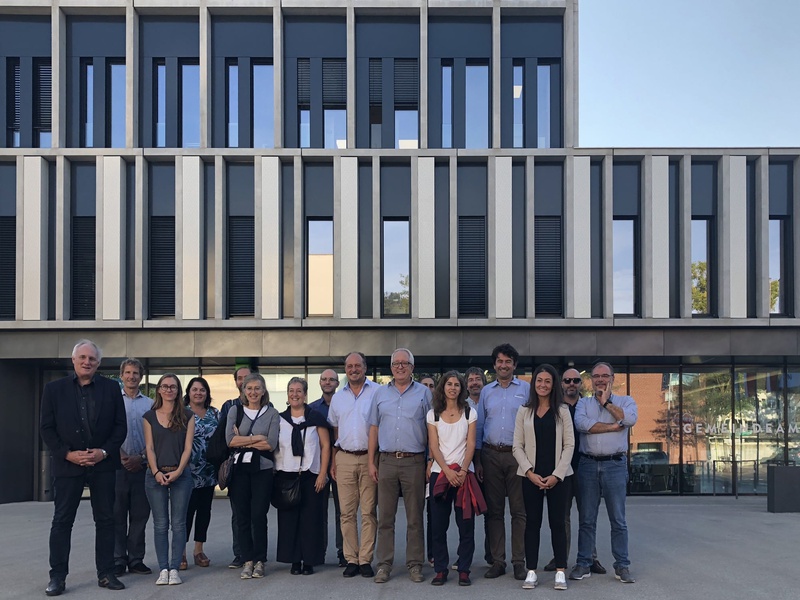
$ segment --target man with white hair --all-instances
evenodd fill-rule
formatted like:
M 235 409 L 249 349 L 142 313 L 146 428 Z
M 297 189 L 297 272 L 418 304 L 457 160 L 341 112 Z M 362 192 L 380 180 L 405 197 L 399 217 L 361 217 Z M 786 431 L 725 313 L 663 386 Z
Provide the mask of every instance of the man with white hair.
M 399 495 L 402 491 L 407 523 L 406 538 L 406 564 L 411 580 L 416 583 L 423 582 L 422 567 L 425 555 L 423 517 L 425 501 L 425 481 L 427 437 L 426 415 L 431 406 L 431 394 L 428 388 L 412 379 L 414 364 L 413 354 L 407 348 L 398 348 L 391 355 L 392 380 L 375 392 L 369 419 L 370 427 L 368 453 L 370 474 L 378 486 L 378 530 L 377 547 L 378 569 L 374 582 L 383 584 L 389 580 L 394 559 L 395 523 Z
M 114 511 L 116 471 L 120 466 L 120 449 L 127 435 L 126 411 L 118 383 L 96 374 L 102 357 L 100 349 L 94 342 L 84 339 L 76 344 L 72 353 L 73 373 L 61 379 L 48 383 L 44 389 L 41 404 L 40 434 L 52 454 L 54 510 L 49 543 L 50 581 L 44 593 L 50 597 L 63 594 L 68 571 L 72 528 L 84 488 L 89 486 L 96 533 L 95 552 L 98 586 L 118 591 L 126 587 L 116 578 L 114 560 L 115 528 Z

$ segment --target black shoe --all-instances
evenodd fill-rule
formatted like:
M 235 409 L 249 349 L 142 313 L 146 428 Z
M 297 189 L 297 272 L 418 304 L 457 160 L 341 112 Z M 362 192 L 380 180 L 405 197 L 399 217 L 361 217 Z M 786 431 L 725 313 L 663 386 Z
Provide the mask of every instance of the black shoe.
M 314 571 L 313 566 L 304 564 L 302 568 L 302 575 L 310 575 L 314 573 Z
M 348 564 L 346 560 L 343 555 L 339 555 L 341 556 L 338 556 L 338 565 L 340 568 L 344 568 L 348 566 Z
M 293 575 L 300 575 L 302 571 L 301 567 L 301 563 L 297 562 L 298 563 L 293 563 L 291 564 L 290 573 Z
M 65 590 L 65 580 L 54 577 L 50 579 L 50 580 L 45 592 L 47 596 L 58 596 L 62 594 Z
M 235 556 L 228 566 L 228 568 L 233 569 L 241 569 L 244 565 L 244 559 L 243 559 L 239 556 Z
M 343 572 L 343 577 L 350 578 L 354 577 L 360 573 L 360 569 L 358 564 L 353 563 L 349 563 L 346 567 Z
M 116 564 L 114 568 L 113 573 L 115 576 L 119 577 L 125 574 L 127 570 L 125 565 L 123 564 Z
M 438 572 L 432 580 L 431 583 L 434 586 L 440 586 L 444 585 L 447 579 L 448 573 L 447 571 L 441 571 L 443 572 Z
M 524 565 L 519 563 L 513 565 L 513 569 L 514 579 L 524 581 L 527 575 L 527 571 Z
M 98 579 L 98 586 L 104 588 L 112 590 L 121 590 L 126 589 L 124 585 L 113 573 L 105 576 L 105 577 Z
M 506 569 L 501 563 L 495 562 L 484 575 L 485 578 L 492 579 L 497 578 L 505 574 Z
M 139 562 L 129 566 L 128 569 L 129 572 L 135 574 L 147 575 L 152 574 L 152 570 L 143 563 Z
M 359 566 L 360 573 L 362 577 L 369 578 L 374 577 L 374 573 L 373 569 L 369 563 L 367 563 Z
M 606 574 L 607 572 L 606 568 L 601 565 L 597 559 L 594 559 L 592 564 L 590 567 L 590 572 L 597 574 Z
M 547 572 L 552 572 L 556 571 L 555 559 L 551 559 L 551 561 L 542 569 Z

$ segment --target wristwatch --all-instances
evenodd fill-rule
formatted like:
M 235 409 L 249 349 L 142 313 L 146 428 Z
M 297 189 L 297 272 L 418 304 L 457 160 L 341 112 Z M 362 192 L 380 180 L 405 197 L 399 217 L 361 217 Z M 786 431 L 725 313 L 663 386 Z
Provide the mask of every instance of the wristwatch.
M 100 450 L 102 454 L 104 461 L 108 456 L 108 455 L 107 451 L 101 448 Z
M 611 399 L 610 398 L 603 404 L 603 408 L 608 408 L 606 407 L 610 404 L 613 404 Z

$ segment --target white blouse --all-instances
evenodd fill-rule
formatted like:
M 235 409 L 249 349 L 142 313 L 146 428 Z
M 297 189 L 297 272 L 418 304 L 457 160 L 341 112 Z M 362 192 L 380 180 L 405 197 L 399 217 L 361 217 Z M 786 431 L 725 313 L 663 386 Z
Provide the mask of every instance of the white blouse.
M 468 420 L 463 411 L 459 419 L 454 423 L 447 423 L 441 418 L 436 422 L 433 409 L 428 411 L 426 419 L 427 423 L 436 426 L 439 440 L 439 448 L 445 460 L 446 464 L 450 465 L 455 463 L 462 464 L 465 458 L 469 424 L 477 421 L 477 411 L 471 408 Z M 431 467 L 432 472 L 441 472 L 441 468 L 435 460 Z M 474 472 L 473 462 L 469 462 L 468 469 Z
M 319 474 L 320 468 L 320 450 L 319 435 L 315 426 L 309 426 L 300 433 L 305 436 L 304 457 L 293 456 L 291 445 L 293 427 L 281 416 L 280 421 L 278 450 L 275 454 L 275 470 L 287 472 L 310 471 L 315 474 Z M 304 423 L 305 417 L 292 417 L 293 422 L 297 424 Z

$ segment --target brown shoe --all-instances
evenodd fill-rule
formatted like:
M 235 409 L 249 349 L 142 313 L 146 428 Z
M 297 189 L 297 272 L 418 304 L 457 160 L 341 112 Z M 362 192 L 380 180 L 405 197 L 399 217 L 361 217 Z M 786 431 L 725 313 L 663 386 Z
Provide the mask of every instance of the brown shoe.
M 200 567 L 209 567 L 210 563 L 210 559 L 202 552 L 194 555 L 194 564 Z
M 188 564 L 185 552 L 182 557 L 181 561 L 179 565 L 179 570 L 183 571 L 188 569 Z

